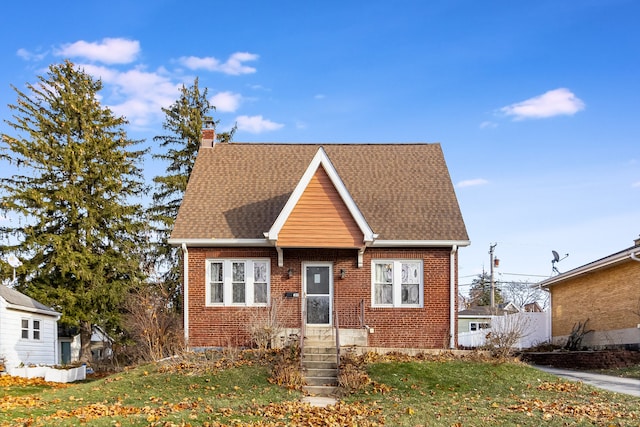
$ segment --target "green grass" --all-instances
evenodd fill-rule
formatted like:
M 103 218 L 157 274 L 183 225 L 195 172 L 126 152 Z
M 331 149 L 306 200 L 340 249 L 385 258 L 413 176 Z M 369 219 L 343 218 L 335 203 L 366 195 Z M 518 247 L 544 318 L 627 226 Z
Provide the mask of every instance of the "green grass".
M 637 398 L 599 390 L 581 383 L 571 383 L 519 363 L 490 363 L 457 360 L 445 362 L 416 361 L 412 362 L 370 364 L 366 369 L 373 381 L 390 386 L 392 391 L 382 394 L 373 394 L 369 391 L 351 395 L 347 400 L 381 408 L 389 425 L 400 426 L 488 426 L 503 425 L 538 426 L 593 425 L 616 426 L 640 426 L 640 406 Z
M 205 425 L 215 421 L 232 424 L 232 420 L 240 420 L 246 423 L 258 421 L 260 416 L 245 413 L 248 407 L 254 405 L 266 405 L 275 401 L 298 400 L 301 394 L 269 383 L 267 367 L 261 366 L 242 366 L 213 373 L 193 374 L 189 371 L 176 373 L 162 372 L 152 365 L 142 367 L 94 381 L 86 381 L 63 388 L 41 387 L 12 387 L 0 391 L 0 403 L 3 396 L 30 396 L 33 401 L 11 406 L 7 409 L 0 404 L 0 425 L 21 425 L 33 419 L 33 425 L 77 426 L 80 422 L 89 426 L 112 426 L 119 422 L 123 425 L 144 426 L 162 422 L 180 424 L 187 421 L 194 425 Z M 78 409 L 83 409 L 80 414 L 59 418 L 54 416 Z
M 65 387 L 18 385 L 0 388 L 0 426 L 77 426 L 222 426 L 356 425 L 419 426 L 540 426 L 591 425 L 614 426 L 640 426 L 640 406 L 637 398 L 601 391 L 585 385 L 567 382 L 519 363 L 498 363 L 463 360 L 417 361 L 396 361 L 369 363 L 365 367 L 374 384 L 363 391 L 347 396 L 333 409 L 314 409 L 298 403 L 302 394 L 271 384 L 268 380 L 269 368 L 258 364 L 246 364 L 222 370 L 201 369 L 194 364 L 166 371 L 154 365 L 146 365 L 97 380 L 90 380 Z

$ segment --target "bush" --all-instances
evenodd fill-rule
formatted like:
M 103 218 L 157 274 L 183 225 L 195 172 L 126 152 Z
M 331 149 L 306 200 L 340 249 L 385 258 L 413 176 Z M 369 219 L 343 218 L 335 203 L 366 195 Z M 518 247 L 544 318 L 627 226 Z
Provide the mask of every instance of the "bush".
M 125 329 L 129 338 L 135 344 L 126 347 L 127 356 L 133 361 L 156 361 L 183 352 L 185 348 L 184 336 L 179 313 L 170 308 L 170 298 L 164 290 L 149 286 L 132 293 L 126 302 Z
M 259 349 L 264 350 L 275 346 L 277 336 L 279 336 L 283 329 L 278 317 L 278 313 L 281 302 L 281 299 L 272 298 L 271 303 L 268 307 L 261 308 L 254 312 L 247 326 L 247 331 L 251 337 L 252 343 Z

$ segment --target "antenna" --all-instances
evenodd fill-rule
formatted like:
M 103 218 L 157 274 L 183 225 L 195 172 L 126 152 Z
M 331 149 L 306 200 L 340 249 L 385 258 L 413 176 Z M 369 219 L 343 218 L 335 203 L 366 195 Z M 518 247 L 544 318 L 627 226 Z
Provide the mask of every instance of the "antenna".
M 561 259 L 557 251 L 553 250 L 552 251 L 553 258 L 551 262 L 552 264 L 552 273 L 560 274 L 560 272 L 557 268 L 555 264 L 561 261 L 569 256 L 569 254 L 568 253 L 564 255 Z

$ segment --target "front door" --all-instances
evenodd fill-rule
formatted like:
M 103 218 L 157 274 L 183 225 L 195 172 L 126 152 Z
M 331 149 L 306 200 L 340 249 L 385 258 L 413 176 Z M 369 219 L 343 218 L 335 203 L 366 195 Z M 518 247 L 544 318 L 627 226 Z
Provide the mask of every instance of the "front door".
M 306 324 L 311 325 L 324 326 L 331 325 L 332 299 L 332 265 L 327 263 L 309 263 L 304 265 L 304 283 L 306 311 Z

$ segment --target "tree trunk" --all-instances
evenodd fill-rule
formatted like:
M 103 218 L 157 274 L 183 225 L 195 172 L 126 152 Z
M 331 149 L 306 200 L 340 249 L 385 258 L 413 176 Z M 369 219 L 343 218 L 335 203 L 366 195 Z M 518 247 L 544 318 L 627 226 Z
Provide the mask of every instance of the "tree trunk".
M 85 363 L 92 361 L 91 344 L 92 328 L 90 322 L 86 321 L 81 321 L 80 324 L 80 342 L 81 340 L 79 361 Z

